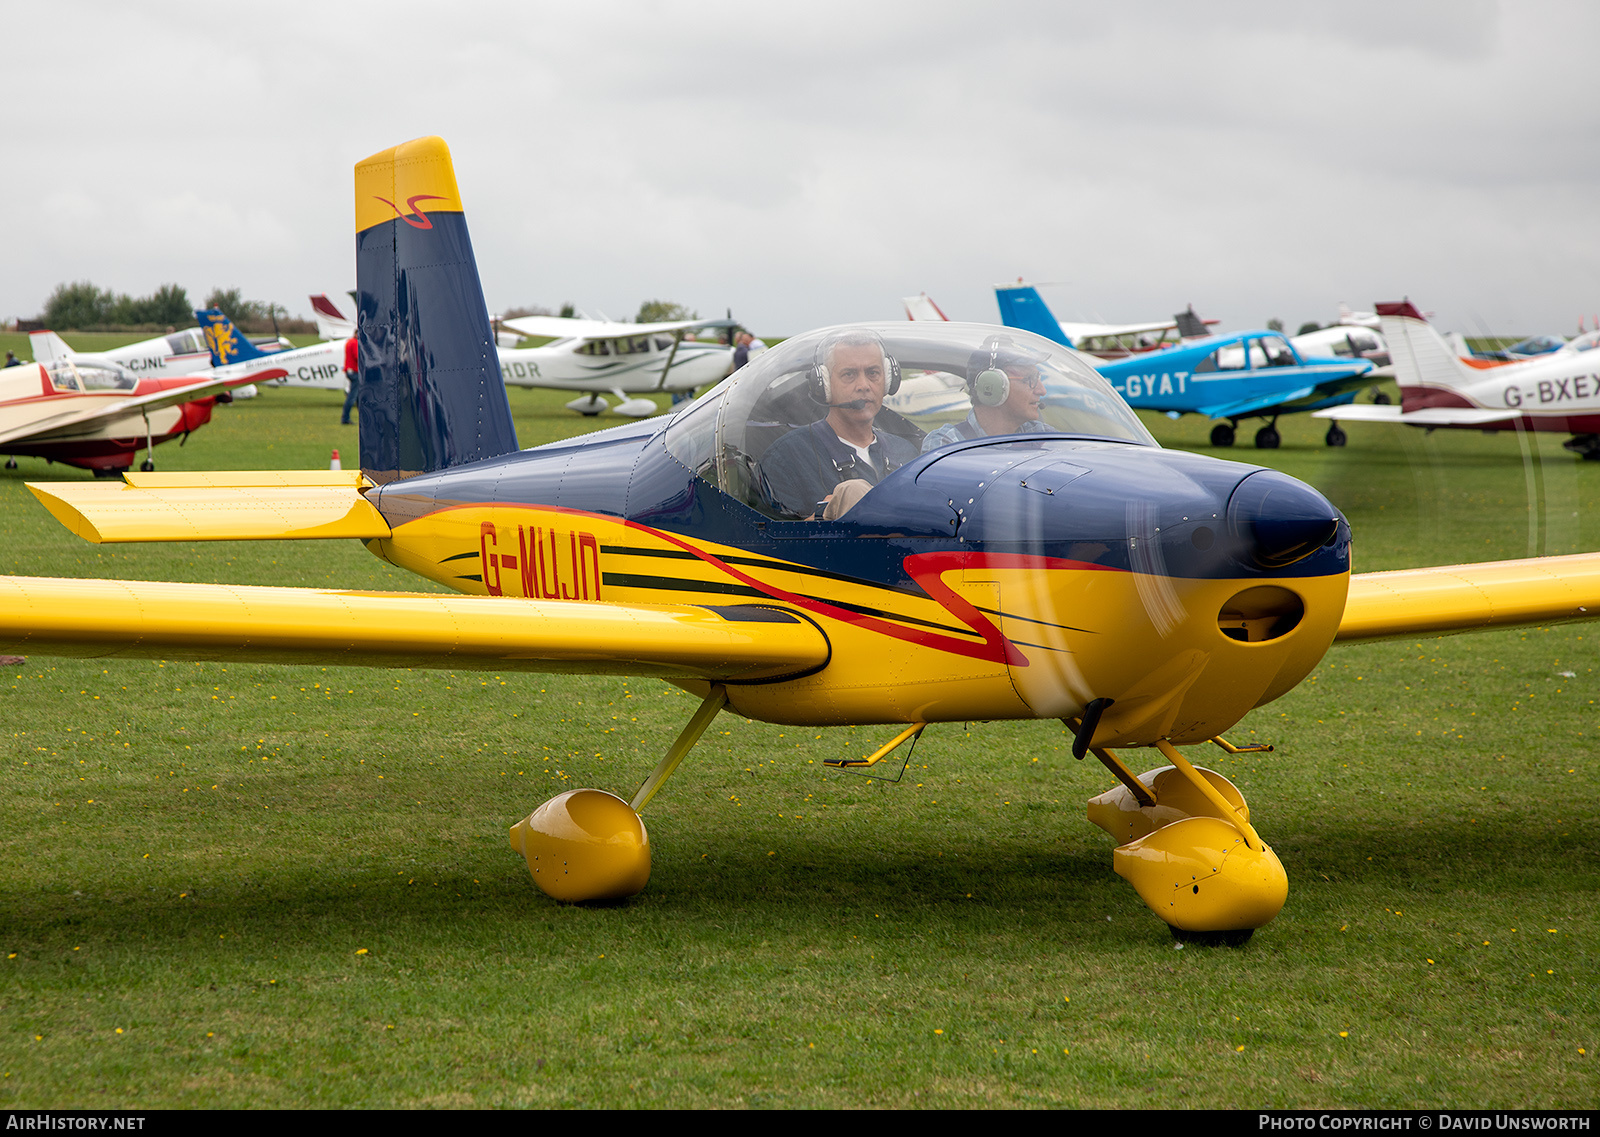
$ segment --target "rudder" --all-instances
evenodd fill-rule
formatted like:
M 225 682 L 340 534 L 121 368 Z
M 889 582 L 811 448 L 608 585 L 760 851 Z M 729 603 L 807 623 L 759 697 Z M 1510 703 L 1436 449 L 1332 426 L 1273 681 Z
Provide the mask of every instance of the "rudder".
M 996 285 L 995 292 L 1002 323 L 1006 326 L 1035 333 L 1069 348 L 1075 346 L 1062 330 L 1056 318 L 1032 285 Z
M 361 467 L 370 480 L 381 483 L 515 452 L 518 445 L 448 147 L 440 137 L 427 137 L 375 154 L 355 167 L 359 373 L 358 395 Z

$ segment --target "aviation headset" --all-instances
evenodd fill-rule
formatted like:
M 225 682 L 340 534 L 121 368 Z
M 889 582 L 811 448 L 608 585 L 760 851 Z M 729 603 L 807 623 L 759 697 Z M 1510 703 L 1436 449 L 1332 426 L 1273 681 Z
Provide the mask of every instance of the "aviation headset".
M 830 353 L 837 346 L 857 346 L 876 345 L 882 354 L 885 370 L 885 396 L 892 396 L 898 391 L 901 381 L 901 370 L 898 361 L 887 352 L 880 337 L 874 331 L 845 331 L 825 338 L 818 344 L 808 378 L 808 393 L 813 401 L 826 406 L 830 405 L 830 386 L 831 376 L 827 361 Z
M 1007 365 L 1037 368 L 1036 362 L 1027 358 L 1007 336 L 992 336 L 968 359 L 968 386 L 974 404 L 987 407 L 995 407 L 1004 404 L 1009 396 L 1011 380 L 1003 366 Z

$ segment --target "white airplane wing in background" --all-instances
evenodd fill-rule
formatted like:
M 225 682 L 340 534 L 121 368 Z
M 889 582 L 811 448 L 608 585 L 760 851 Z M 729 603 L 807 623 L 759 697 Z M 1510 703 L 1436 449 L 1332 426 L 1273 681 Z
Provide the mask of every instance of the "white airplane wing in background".
M 592 339 L 655 334 L 711 327 L 727 328 L 737 326 L 737 321 L 726 318 L 702 319 L 648 323 L 628 323 L 555 316 L 525 316 L 502 320 L 500 324 L 525 336 L 546 337 L 557 339 L 575 338 Z

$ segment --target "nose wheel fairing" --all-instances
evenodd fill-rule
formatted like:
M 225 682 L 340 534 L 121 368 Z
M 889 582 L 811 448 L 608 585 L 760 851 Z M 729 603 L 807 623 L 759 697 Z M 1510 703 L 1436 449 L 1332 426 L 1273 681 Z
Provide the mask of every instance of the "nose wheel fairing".
M 1275 852 L 1262 841 L 1249 820 L 1249 809 L 1238 789 L 1222 774 L 1190 765 L 1169 743 L 1159 747 L 1175 764 L 1146 772 L 1134 779 L 1114 752 L 1098 746 L 1092 750 L 1123 783 L 1089 801 L 1088 818 L 1120 842 L 1113 855 L 1114 870 L 1130 882 L 1148 907 L 1171 926 L 1178 937 L 1220 935 L 1229 943 L 1243 943 L 1250 931 L 1273 920 L 1287 899 L 1287 875 Z

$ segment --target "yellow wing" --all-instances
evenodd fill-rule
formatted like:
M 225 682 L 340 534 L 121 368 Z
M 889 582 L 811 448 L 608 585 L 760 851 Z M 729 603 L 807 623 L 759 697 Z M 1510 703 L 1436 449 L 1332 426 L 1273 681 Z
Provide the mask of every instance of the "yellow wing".
M 1501 627 L 1590 620 L 1600 616 L 1600 553 L 1352 575 L 1344 612 L 1335 642 L 1352 642 L 1408 636 L 1428 636 Z
M 812 622 L 787 610 L 752 606 L 626 605 L 463 596 L 104 580 L 0 577 L 0 650 L 71 656 L 119 656 L 387 667 L 441 667 L 484 670 L 646 675 L 677 679 L 760 681 L 796 676 L 824 666 L 830 657 L 829 641 Z

